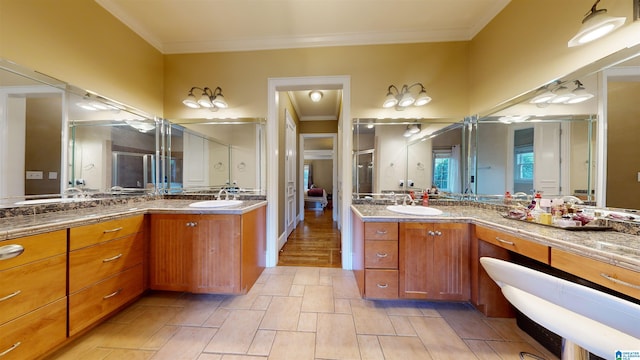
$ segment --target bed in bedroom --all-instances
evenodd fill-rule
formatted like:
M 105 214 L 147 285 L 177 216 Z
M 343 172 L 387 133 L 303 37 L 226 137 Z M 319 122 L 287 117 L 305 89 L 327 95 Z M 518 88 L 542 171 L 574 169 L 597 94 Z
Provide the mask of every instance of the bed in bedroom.
M 316 188 L 318 187 L 306 190 L 304 195 L 305 207 L 307 209 L 324 209 L 328 203 L 327 194 L 324 188 Z

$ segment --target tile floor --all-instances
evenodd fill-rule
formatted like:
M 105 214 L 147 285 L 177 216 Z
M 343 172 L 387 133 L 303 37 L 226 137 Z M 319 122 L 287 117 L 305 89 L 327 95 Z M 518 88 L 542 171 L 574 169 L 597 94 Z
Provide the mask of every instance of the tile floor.
M 151 292 L 115 316 L 54 354 L 48 359 L 134 359 L 254 360 L 263 359 L 457 359 L 519 359 L 519 351 L 528 351 L 549 359 L 558 359 L 516 327 L 514 319 L 486 318 L 467 303 L 444 303 L 409 301 L 369 301 L 360 298 L 352 272 L 334 268 L 277 267 L 266 269 L 249 293 L 242 296 L 201 295 L 161 292 Z

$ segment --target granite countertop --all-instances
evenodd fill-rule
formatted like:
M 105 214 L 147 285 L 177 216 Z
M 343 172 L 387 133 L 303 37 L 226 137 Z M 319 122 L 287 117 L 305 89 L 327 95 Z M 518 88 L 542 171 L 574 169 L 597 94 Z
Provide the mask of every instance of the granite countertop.
M 352 205 L 351 207 L 364 222 L 380 222 L 387 221 L 410 222 L 466 222 L 494 229 L 525 239 L 622 267 L 640 272 L 640 236 L 616 231 L 573 231 L 546 226 L 538 224 L 504 218 L 498 211 L 468 206 L 432 206 L 443 211 L 443 215 L 433 216 L 416 216 L 400 214 L 387 210 L 384 205 Z
M 194 200 L 164 200 L 160 199 L 124 204 L 87 207 L 70 210 L 9 217 L 0 219 L 0 241 L 47 232 L 106 221 L 126 216 L 141 214 L 167 213 L 180 214 L 243 214 L 268 204 L 263 200 L 245 200 L 239 205 L 208 209 L 188 207 Z

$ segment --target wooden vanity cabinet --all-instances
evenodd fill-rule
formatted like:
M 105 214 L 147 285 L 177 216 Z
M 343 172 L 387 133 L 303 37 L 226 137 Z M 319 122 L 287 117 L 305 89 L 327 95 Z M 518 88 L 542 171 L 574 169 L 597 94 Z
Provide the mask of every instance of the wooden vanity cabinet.
M 0 264 L 0 353 L 3 359 L 25 359 L 36 358 L 65 341 L 67 334 L 67 299 L 66 295 L 67 247 L 67 235 L 65 230 L 14 239 L 0 242 L 0 253 L 15 247 L 22 247 L 23 252 L 13 257 L 1 257 Z
M 565 251 L 553 248 L 551 251 L 551 266 L 608 288 L 640 300 L 640 272 L 638 272 L 575 254 L 569 253 Z
M 146 238 L 144 215 L 138 215 L 69 229 L 69 335 L 72 336 L 90 326 L 140 295 L 144 290 L 144 253 Z
M 150 288 L 158 290 L 185 291 L 196 293 L 214 293 L 237 294 L 246 293 L 260 275 L 265 265 L 264 260 L 266 248 L 266 207 L 262 207 L 241 215 L 227 214 L 201 215 L 177 214 L 151 214 L 150 271 Z
M 366 298 L 387 299 L 394 299 L 398 298 L 398 223 L 390 223 L 386 222 L 376 223 L 364 223 L 364 253 L 365 283 L 364 290 Z
M 512 252 L 548 265 L 550 261 L 550 247 L 503 232 L 475 224 L 472 239 L 472 285 L 471 302 L 481 312 L 490 317 L 514 317 L 515 313 L 512 307 L 503 295 L 498 285 L 491 279 L 478 260 L 482 257 L 491 257 L 509 261 L 512 257 Z
M 468 300 L 470 296 L 470 267 L 469 224 L 459 223 L 415 223 L 408 222 L 399 224 L 399 298 L 414 299 L 444 300 L 463 301 Z

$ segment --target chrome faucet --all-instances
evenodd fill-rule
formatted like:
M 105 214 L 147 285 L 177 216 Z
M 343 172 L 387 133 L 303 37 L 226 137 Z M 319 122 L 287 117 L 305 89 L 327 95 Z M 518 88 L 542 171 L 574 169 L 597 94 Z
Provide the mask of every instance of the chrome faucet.
M 225 200 L 229 200 L 229 194 L 227 190 L 223 188 L 219 191 L 218 196 L 218 200 L 222 200 L 222 194 L 224 191 L 225 195 Z
M 407 206 L 407 199 L 409 199 L 409 204 L 411 205 L 415 205 L 415 202 L 413 198 L 408 194 L 404 196 L 403 197 L 403 205 Z
M 64 190 L 63 195 L 72 195 L 73 198 L 80 198 L 84 197 L 84 192 L 82 189 L 74 187 L 69 187 Z

